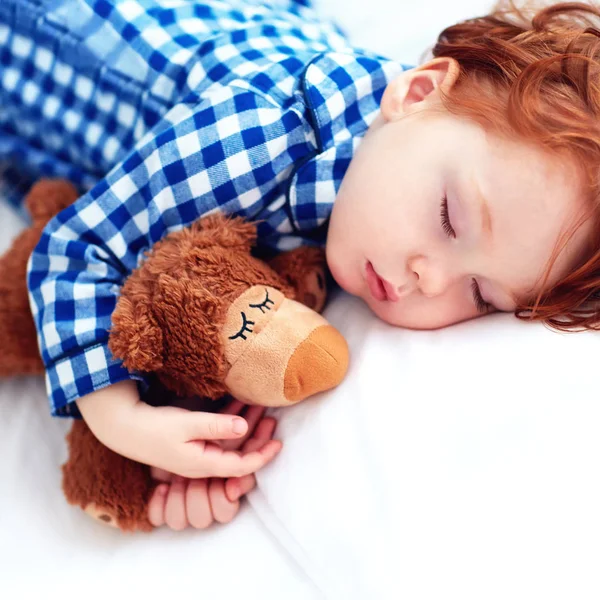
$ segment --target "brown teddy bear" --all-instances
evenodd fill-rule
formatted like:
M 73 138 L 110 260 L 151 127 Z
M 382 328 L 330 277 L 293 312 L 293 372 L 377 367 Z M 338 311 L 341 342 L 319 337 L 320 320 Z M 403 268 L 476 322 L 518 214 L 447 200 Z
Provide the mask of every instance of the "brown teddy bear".
M 152 384 L 143 400 L 149 403 L 171 403 L 206 410 L 206 402 L 217 401 L 230 394 L 245 403 L 272 406 L 290 405 L 341 383 L 348 367 L 348 348 L 343 336 L 319 314 L 326 300 L 324 255 L 320 249 L 305 247 L 282 254 L 267 262 L 251 255 L 256 236 L 255 226 L 240 219 L 216 215 L 200 219 L 189 227 L 170 234 L 156 244 L 121 288 L 109 335 L 109 348 L 128 370 L 149 374 Z M 63 468 L 63 489 L 67 500 L 100 521 L 127 531 L 153 529 L 147 518 L 147 504 L 156 484 L 150 477 L 150 467 L 120 456 L 101 444 L 81 420 L 75 420 L 67 437 L 69 456 Z M 0 361 L 0 376 L 40 373 L 44 370 L 30 311 L 25 278 L 27 261 L 48 219 L 75 200 L 78 195 L 69 183 L 58 180 L 45 180 L 35 184 L 25 202 L 34 224 L 17 238 L 0 262 L 0 333 L 7 349 Z
M 43 228 L 52 217 L 75 201 L 78 193 L 70 183 L 60 180 L 50 182 L 43 182 L 33 186 L 25 201 L 26 208 L 32 218 L 32 225 L 21 233 L 13 242 L 11 247 L 0 259 L 0 338 L 3 342 L 3 354 L 0 360 L 0 377 L 6 377 L 18 374 L 24 375 L 44 373 L 44 367 L 39 353 L 35 327 L 30 310 L 26 278 L 26 266 L 28 258 L 39 239 Z

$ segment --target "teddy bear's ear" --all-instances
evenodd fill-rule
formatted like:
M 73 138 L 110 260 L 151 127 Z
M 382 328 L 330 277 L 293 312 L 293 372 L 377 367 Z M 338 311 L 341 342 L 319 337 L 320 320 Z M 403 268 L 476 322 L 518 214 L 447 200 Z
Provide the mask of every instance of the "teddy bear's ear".
M 70 182 L 60 179 L 41 179 L 32 186 L 25 200 L 25 204 L 28 211 L 34 220 L 41 220 L 45 223 L 61 211 L 72 204 L 78 197 L 78 193 L 76 189 Z
M 131 294 L 131 300 L 127 294 L 122 294 L 112 315 L 112 325 L 109 338 L 109 347 L 114 356 L 122 360 L 125 367 L 130 371 L 154 372 L 160 369 L 163 365 L 163 333 L 152 310 L 152 296 L 145 291 L 139 294 Z
M 199 220 L 194 223 L 194 233 L 202 238 L 203 247 L 216 246 L 232 248 L 238 248 L 249 252 L 256 241 L 256 225 L 239 217 L 226 216 L 220 213 L 215 213 Z

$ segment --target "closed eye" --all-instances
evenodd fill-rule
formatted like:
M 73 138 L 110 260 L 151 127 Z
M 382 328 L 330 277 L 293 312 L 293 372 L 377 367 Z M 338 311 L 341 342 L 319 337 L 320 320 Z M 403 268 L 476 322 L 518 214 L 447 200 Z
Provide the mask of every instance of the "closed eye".
M 269 305 L 273 305 L 274 303 L 269 297 L 268 291 L 269 290 L 265 289 L 266 297 L 264 301 L 260 303 L 256 304 L 250 304 L 248 305 L 252 308 L 259 308 L 264 315 L 265 310 L 271 310 L 269 306 Z
M 440 212 L 441 222 L 442 228 L 448 237 L 452 238 L 456 238 L 456 233 L 450 221 L 448 206 L 447 196 L 444 195 L 441 202 Z
M 248 340 L 245 334 L 246 332 L 250 333 L 253 331 L 250 327 L 251 325 L 255 325 L 255 322 L 248 320 L 244 312 L 242 310 L 241 314 L 243 321 L 241 329 L 234 335 L 229 337 L 230 341 L 240 337 L 244 340 Z
M 471 284 L 471 288 L 475 305 L 479 313 L 484 314 L 496 310 L 494 306 L 483 299 L 477 280 L 473 278 Z M 444 231 L 449 238 L 456 238 L 456 233 L 451 223 L 449 214 L 447 197 L 445 194 L 441 201 L 440 212 L 441 224 Z
M 494 306 L 483 299 L 479 286 L 476 280 L 472 278 L 471 287 L 475 304 L 478 312 L 482 314 L 485 314 L 493 310 L 494 310 Z

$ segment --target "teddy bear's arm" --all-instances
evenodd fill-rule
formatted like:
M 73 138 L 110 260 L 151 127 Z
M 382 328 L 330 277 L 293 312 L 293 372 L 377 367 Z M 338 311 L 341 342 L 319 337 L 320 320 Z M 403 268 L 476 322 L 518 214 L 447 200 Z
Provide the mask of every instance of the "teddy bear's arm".
M 279 274 L 287 283 L 293 287 L 296 293 L 296 300 L 304 304 L 308 307 L 318 312 L 322 311 L 325 305 L 327 297 L 326 272 L 326 265 L 325 252 L 320 248 L 308 246 L 303 246 L 293 250 L 281 253 L 269 261 L 269 266 Z
M 77 197 L 77 190 L 65 180 L 48 180 L 44 179 L 34 185 L 24 202 L 32 218 L 32 224 L 15 238 L 7 251 L 0 258 L 0 338 L 2 345 L 2 352 L 0 356 L 0 377 L 6 377 L 44 373 L 44 366 L 39 351 L 35 326 L 30 308 L 27 285 L 27 264 L 29 257 L 38 243 L 43 229 L 52 217 L 75 201 Z
M 103 524 L 119 528 L 124 531 L 149 531 L 153 529 L 147 517 L 148 503 L 154 488 L 149 467 L 117 454 L 102 444 L 93 434 L 83 420 L 74 420 L 71 430 L 67 436 L 68 448 L 68 461 L 62 466 L 63 476 L 62 486 L 65 496 L 70 504 L 80 507 L 88 514 Z

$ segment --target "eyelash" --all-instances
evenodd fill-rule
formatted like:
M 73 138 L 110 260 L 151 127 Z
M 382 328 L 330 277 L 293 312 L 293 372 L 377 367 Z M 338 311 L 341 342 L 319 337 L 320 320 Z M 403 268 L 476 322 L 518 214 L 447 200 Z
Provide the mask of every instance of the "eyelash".
M 254 331 L 247 326 L 252 325 L 256 323 L 255 322 L 248 320 L 244 312 L 241 312 L 242 317 L 243 321 L 242 327 L 239 332 L 234 335 L 228 338 L 232 340 L 240 337 L 244 340 L 247 340 L 247 337 L 243 334 L 246 332 L 252 333 L 250 332 Z
M 442 227 L 444 231 L 449 238 L 456 238 L 456 233 L 451 224 L 449 214 L 447 196 L 444 196 L 441 201 L 440 214 Z M 487 313 L 493 308 L 491 304 L 485 301 L 482 296 L 477 281 L 472 278 L 471 286 L 474 302 L 479 313 Z
M 478 312 L 484 314 L 490 311 L 493 307 L 492 305 L 484 300 L 481 294 L 478 283 L 475 279 L 472 279 L 471 285 L 471 289 L 473 294 L 474 301 Z
M 456 233 L 453 228 L 450 222 L 448 207 L 447 196 L 442 197 L 440 212 L 442 228 L 448 237 L 452 238 L 456 238 Z
M 247 338 L 244 334 L 247 332 L 252 334 L 253 330 L 247 326 L 251 325 L 255 325 L 255 322 L 248 320 L 244 312 L 242 310 L 241 314 L 243 321 L 241 329 L 234 335 L 228 338 L 232 340 L 239 338 L 240 336 L 243 340 L 247 340 Z M 249 304 L 249 307 L 253 308 L 257 308 L 261 310 L 261 313 L 264 313 L 263 309 L 270 310 L 269 304 L 272 305 L 275 303 L 269 297 L 268 291 L 269 290 L 265 289 L 266 297 L 264 301 L 260 303 L 256 304 Z
M 270 304 L 273 305 L 274 303 L 269 297 L 267 288 L 266 290 L 265 288 L 266 297 L 264 301 L 258 304 L 250 304 L 249 306 L 252 308 L 259 308 L 264 315 L 263 307 L 267 310 L 272 310 L 266 305 Z

